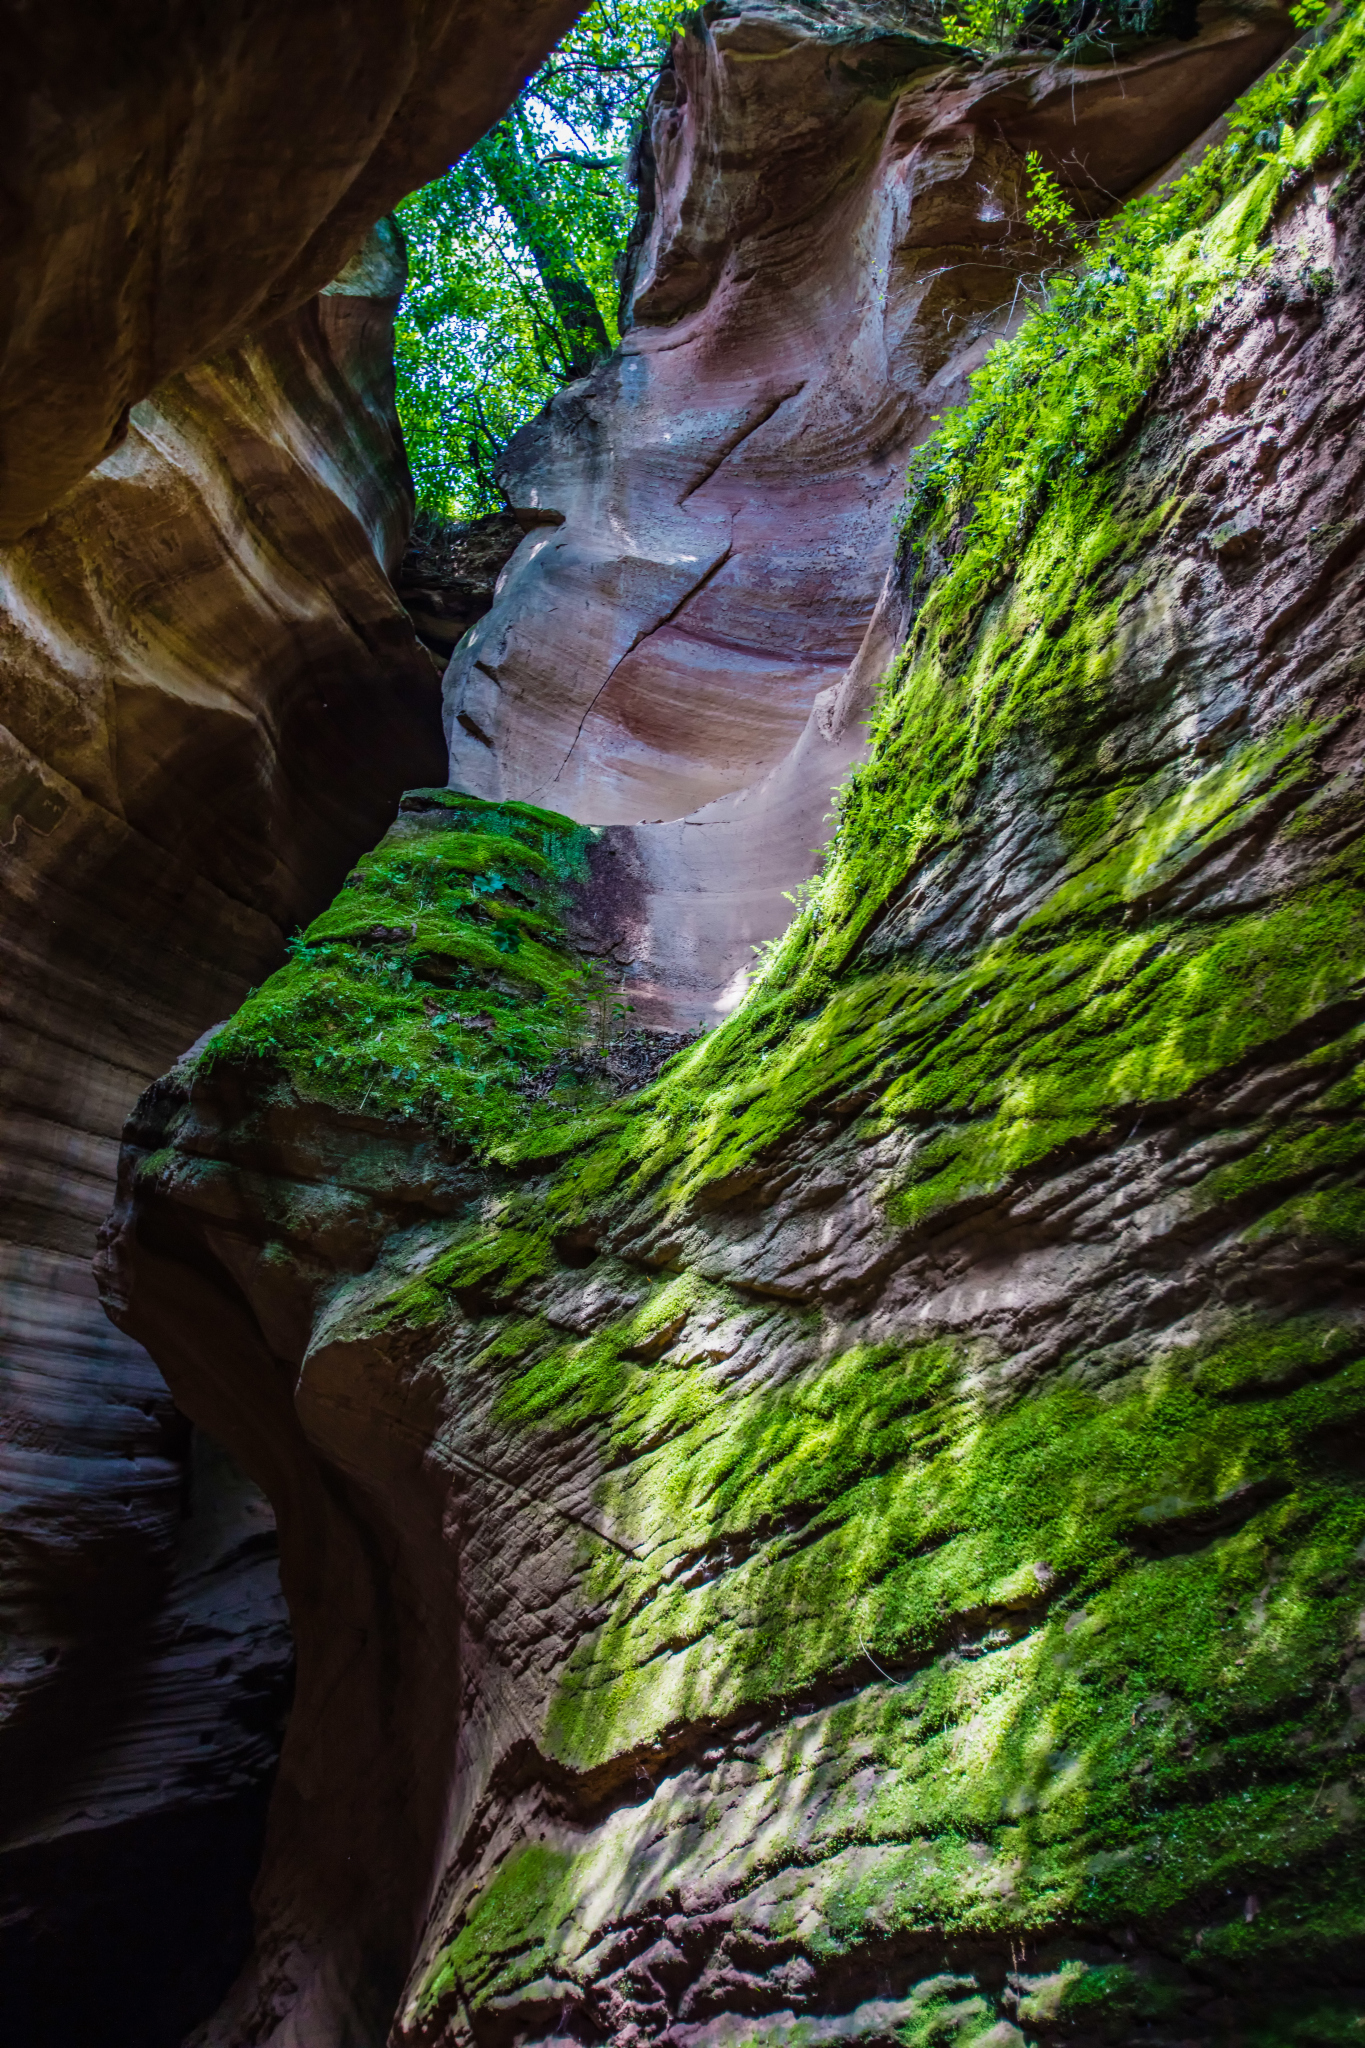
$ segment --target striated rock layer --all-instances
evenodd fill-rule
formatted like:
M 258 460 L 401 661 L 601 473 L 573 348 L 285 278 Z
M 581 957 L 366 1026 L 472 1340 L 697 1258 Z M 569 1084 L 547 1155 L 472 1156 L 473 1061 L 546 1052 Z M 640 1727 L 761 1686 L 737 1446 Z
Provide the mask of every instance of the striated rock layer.
M 907 455 L 965 390 L 991 342 L 1021 316 L 1038 273 L 1058 257 L 1027 225 L 1026 153 L 1038 150 L 1084 213 L 1104 210 L 1179 152 L 1282 47 L 1287 23 L 1279 9 L 1204 9 L 1195 41 L 1153 41 L 1089 64 L 1034 54 L 982 62 L 911 31 L 904 8 L 709 8 L 678 38 L 650 105 L 638 160 L 642 207 L 623 292 L 624 343 L 591 377 L 569 385 L 507 449 L 501 481 L 531 531 L 502 576 L 492 609 L 455 648 L 444 682 L 453 785 L 487 798 L 517 797 L 599 825 L 634 827 L 620 848 L 636 877 L 639 913 L 614 955 L 631 1002 L 654 1023 L 695 1028 L 734 1007 L 756 944 L 783 929 L 788 891 L 809 873 L 827 831 L 828 793 L 861 751 L 863 718 L 900 624 L 892 593 L 873 619 L 892 554 Z
M 97 8 L 10 9 L 0 132 L 0 188 L 5 195 L 0 284 L 0 542 L 18 538 L 123 440 L 131 409 L 170 377 L 302 306 L 341 270 L 379 217 L 467 149 L 499 114 L 582 7 L 574 0 L 512 0 L 491 11 L 472 0 L 309 0 L 264 15 L 241 0 L 219 0 L 209 9 L 174 0 L 156 8 L 122 0 Z
M 1360 1048 L 1364 1027 L 1360 671 L 1365 185 L 1357 160 L 1365 44 L 1351 19 L 1296 92 L 1250 130 L 1236 188 L 1167 278 L 1223 277 L 1225 295 L 1118 434 L 1073 457 L 1007 526 L 983 586 L 961 595 L 973 535 L 952 501 L 903 563 L 911 632 L 821 886 L 744 1008 L 638 1094 L 612 1103 L 579 1077 L 547 1098 L 552 1012 L 596 1000 L 585 960 L 613 915 L 612 836 L 514 802 L 421 791 L 282 976 L 146 1095 L 129 1127 L 102 1273 L 109 1312 L 153 1351 L 181 1402 L 261 1479 L 276 1506 L 300 1671 L 259 1888 L 256 1956 L 205 2043 L 889 2043 L 1324 2043 L 1349 2039 L 1365 2004 L 1361 1838 L 1365 1720 L 1365 1503 Z M 1036 359 L 1025 388 L 1046 421 L 1138 335 L 1121 264 Z M 350 1006 L 367 986 L 402 1059 L 367 1054 Z M 1245 258 L 1268 227 L 1274 265 Z
M 110 1199 L 120 1126 L 138 1091 L 280 960 L 284 935 L 330 896 L 357 847 L 380 830 L 405 782 L 440 763 L 434 676 L 384 573 L 403 551 L 410 506 L 392 401 L 391 322 L 403 269 L 390 233 L 328 293 L 136 406 L 127 439 L 32 534 L 0 555 L 0 652 L 6 682 L 0 740 L 0 1086 L 5 1132 L 0 1158 L 0 1576 L 4 1645 L 0 1684 L 0 2002 L 25 2042 L 172 2043 L 221 1991 L 243 1949 L 246 1899 L 288 1689 L 290 1650 L 265 1502 L 202 1449 L 194 1482 L 188 1432 L 151 1360 L 101 1314 L 88 1269 L 96 1229 Z

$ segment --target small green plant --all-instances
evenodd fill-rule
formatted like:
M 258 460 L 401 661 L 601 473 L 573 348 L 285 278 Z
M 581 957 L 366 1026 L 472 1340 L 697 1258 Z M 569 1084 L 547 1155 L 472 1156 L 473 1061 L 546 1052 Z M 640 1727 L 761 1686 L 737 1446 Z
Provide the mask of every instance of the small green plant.
M 1324 20 L 1330 11 L 1330 0 L 1298 0 L 1290 8 L 1290 17 L 1299 31 L 1306 31 L 1315 27 Z
M 1037 150 L 1028 152 L 1026 163 L 1028 201 L 1025 217 L 1034 234 L 1043 240 L 1061 241 L 1071 238 L 1075 225 L 1074 210 L 1055 175 L 1046 168 Z
M 1011 0 L 956 0 L 953 11 L 942 16 L 941 40 L 957 47 L 1001 51 L 1013 46 L 1019 30 L 1021 8 Z
M 624 990 L 613 991 L 603 980 L 591 991 L 591 1029 L 596 1051 L 604 1058 L 608 1055 L 613 1044 L 627 1027 L 627 1021 L 634 1011 L 634 1005 L 624 1001 Z

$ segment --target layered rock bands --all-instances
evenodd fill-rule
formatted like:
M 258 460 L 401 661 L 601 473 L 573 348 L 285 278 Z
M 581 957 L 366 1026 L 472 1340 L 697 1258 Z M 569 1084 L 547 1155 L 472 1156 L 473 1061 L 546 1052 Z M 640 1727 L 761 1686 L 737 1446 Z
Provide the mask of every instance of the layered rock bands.
M 0 254 L 0 542 L 18 538 L 124 438 L 131 409 L 171 376 L 303 305 L 343 268 L 376 219 L 465 150 L 505 108 L 527 75 L 582 9 L 571 0 L 510 0 L 493 13 L 472 0 L 305 0 L 266 14 L 238 0 L 203 8 L 182 0 L 117 0 L 96 10 L 17 6 L 9 10 L 0 138 L 4 232 Z
M 415 765 L 439 759 L 434 676 L 383 571 L 403 551 L 409 508 L 392 405 L 391 318 L 402 276 L 400 251 L 381 234 L 347 280 L 244 345 L 174 379 L 135 410 L 126 441 L 1 563 L 5 716 L 0 732 L 0 832 L 4 1144 L 0 1170 L 4 1662 L 1 1743 L 4 2004 L 26 2041 L 175 2041 L 235 1968 L 247 1930 L 246 1898 L 288 1687 L 291 1654 L 266 1503 L 205 1446 L 197 1457 L 153 1362 L 102 1316 L 88 1270 L 129 1100 L 281 958 L 284 934 L 326 900 L 356 849 L 379 829 Z
M 786 746 L 857 651 L 893 548 L 894 466 L 944 359 L 933 322 L 903 332 L 933 365 L 887 382 L 886 473 L 834 461 L 853 330 L 797 391 L 775 373 L 716 399 L 708 472 L 696 412 L 672 403 L 687 460 L 662 462 L 669 357 L 694 349 L 701 390 L 718 307 L 744 307 L 749 269 L 802 241 L 707 225 L 702 112 L 727 91 L 773 95 L 797 127 L 811 77 L 830 161 L 806 134 L 799 205 L 844 262 L 896 135 L 922 136 L 952 107 L 959 179 L 989 146 L 1016 167 L 1025 108 L 1110 92 L 1095 142 L 1127 133 L 1114 79 L 1247 77 L 1229 22 L 1217 66 L 1159 44 L 1099 78 L 1024 61 L 968 77 L 834 41 L 787 16 L 719 17 L 685 43 L 654 112 L 654 163 L 676 146 L 694 170 L 655 190 L 623 356 L 549 411 L 519 497 L 547 514 L 452 668 L 458 788 L 418 790 L 280 975 L 144 1097 L 129 1127 L 101 1283 L 113 1318 L 153 1352 L 181 1404 L 261 1481 L 276 1508 L 299 1676 L 258 1889 L 255 1958 L 200 2043 L 897 2043 L 1345 2042 L 1365 2009 L 1360 1843 L 1365 1692 L 1365 1395 L 1359 1050 L 1365 1017 L 1359 712 L 1365 253 L 1359 149 L 1365 54 L 1352 18 L 1233 128 L 1224 163 L 1045 308 L 971 446 L 917 471 L 915 521 L 887 588 L 888 641 L 902 641 L 822 879 L 741 1008 L 641 1088 L 611 1068 L 614 983 L 602 965 L 640 898 L 627 785 L 679 804 L 740 787 Z M 845 286 L 800 296 L 814 326 L 857 297 L 884 349 L 881 271 L 853 261 Z M 810 509 L 791 450 L 824 436 L 829 518 Z M 913 247 L 944 248 L 932 182 L 909 209 Z M 703 745 L 715 689 L 734 713 L 724 751 Z M 464 697 L 461 662 L 483 648 L 490 694 Z M 838 562 L 807 560 L 798 531 L 838 537 Z M 960 468 L 1013 432 L 998 473 Z M 1181 346 L 1141 357 L 1164 320 Z
M 678 38 L 651 102 L 638 154 L 642 205 L 624 279 L 622 348 L 588 378 L 568 386 L 506 452 L 501 481 L 530 532 L 503 574 L 493 607 L 456 648 L 444 681 L 452 782 L 483 797 L 518 797 L 597 825 L 625 827 L 620 854 L 636 875 L 637 912 L 614 946 L 611 965 L 639 1016 L 667 1029 L 712 1024 L 739 1000 L 754 945 L 778 933 L 828 831 L 829 791 L 863 748 L 862 725 L 902 624 L 896 591 L 884 589 L 908 454 L 962 396 L 992 341 L 1018 323 L 1058 249 L 1028 226 L 1028 152 L 1036 151 L 1083 213 L 1104 209 L 1167 164 L 1278 51 L 1286 31 L 1279 11 L 1202 9 L 1199 37 L 1101 49 L 1088 64 L 1025 57 L 985 64 L 937 45 L 929 9 L 734 7 Z
M 276 8 L 119 4 L 8 10 L 0 127 L 0 539 L 0 1034 L 0 1481 L 0 2002 L 6 2035 L 30 2047 L 160 2048 L 211 2006 L 237 1966 L 292 1662 L 267 1503 L 174 1409 L 155 1366 L 99 1313 L 88 1270 L 126 1108 L 152 1075 L 239 1002 L 388 820 L 402 786 L 443 773 L 432 669 L 388 583 L 406 543 L 412 501 L 393 407 L 391 313 L 402 282 L 401 249 L 375 219 L 484 132 L 578 9 L 534 0 L 490 10 L 446 0 Z

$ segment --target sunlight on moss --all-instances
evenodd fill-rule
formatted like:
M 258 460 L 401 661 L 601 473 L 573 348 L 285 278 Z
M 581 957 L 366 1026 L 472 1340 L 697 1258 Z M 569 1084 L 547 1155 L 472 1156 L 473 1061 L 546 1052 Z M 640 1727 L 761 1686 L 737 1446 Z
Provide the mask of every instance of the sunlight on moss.
M 556 1821 L 494 1869 L 429 1972 L 423 2012 L 572 1978 L 605 1913 L 662 1915 L 694 1853 L 735 1917 L 817 1957 L 1003 1938 L 1063 1943 L 1055 1968 L 1012 1976 L 1012 2026 L 1117 2043 L 1190 2029 L 1185 1973 L 1335 1969 L 1357 1949 L 1362 1921 L 1356 1697 L 1365 1647 L 1365 1329 L 1310 1259 L 1326 1246 L 1334 1277 L 1365 1240 L 1362 856 L 1337 835 L 1358 796 L 1319 790 L 1335 729 L 1299 721 L 1201 757 L 1179 741 L 1129 779 L 1103 754 L 1145 567 L 1183 510 L 1124 491 L 1120 444 L 1172 354 L 1262 262 L 1274 209 L 1302 169 L 1362 145 L 1365 27 L 1353 12 L 1244 99 L 1225 143 L 1161 198 L 1119 211 L 913 467 L 905 539 L 918 604 L 910 642 L 888 679 L 823 872 L 738 1013 L 626 1102 L 529 1106 L 522 1089 L 582 1034 L 590 982 L 563 934 L 564 897 L 584 858 L 585 830 L 547 813 L 428 792 L 203 1058 L 282 1067 L 302 1093 L 455 1132 L 487 1166 L 487 1185 L 420 1270 L 375 1275 L 367 1333 L 450 1322 L 442 1371 L 471 1373 L 497 1427 L 552 1466 L 562 1447 L 600 1475 L 576 1560 L 586 1629 L 533 1738 L 559 1787 L 616 1804 L 590 1827 Z M 673 1271 L 699 1218 L 761 1185 L 783 1142 L 824 1116 L 856 1142 L 888 1141 L 868 1225 L 899 1256 L 1003 1198 L 1043 1162 L 1064 1169 L 1238 1085 L 1253 1061 L 1304 1087 L 1272 1124 L 1230 1109 L 1216 1157 L 1170 1195 L 1168 1226 L 1222 1230 L 1230 1254 L 1302 1266 L 1293 1314 L 1210 1295 L 1172 1335 L 1124 1331 L 1124 1356 L 1066 1355 L 1015 1383 L 989 1341 L 852 1342 L 837 1317 Z M 991 804 L 1020 796 L 1048 857 L 1014 917 L 920 944 L 910 889 L 985 855 Z M 624 1245 L 638 1304 L 584 1338 L 556 1325 L 546 1279 L 600 1243 Z M 991 2038 L 1007 2007 L 954 1965 L 907 1992 L 904 2047 Z M 1319 2048 L 1348 2037 L 1328 1991 L 1317 2014 L 1258 2004 L 1256 2048 Z M 714 1775 L 672 1745 L 708 1732 L 745 1735 L 752 1772 Z M 1159 1933 L 1156 1974 L 1092 1955 L 1133 1923 Z M 1273 889 L 1218 886 L 1242 846 L 1273 849 Z M 800 2019 L 755 2021 L 752 2043 L 800 2042 Z
M 1168 1350 L 1120 1387 L 1095 1393 L 1065 1383 L 1000 1412 L 972 1395 L 972 1362 L 948 1345 L 838 1353 L 779 1392 L 726 1389 L 723 1369 L 687 1361 L 687 1334 L 661 1359 L 633 1363 L 628 1351 L 678 1297 L 667 1283 L 610 1332 L 509 1377 L 501 1409 L 552 1432 L 596 1416 L 605 1471 L 598 1504 L 645 1556 L 640 1566 L 592 1550 L 590 1597 L 616 1609 L 571 1659 L 543 1739 L 549 1754 L 577 1771 L 664 1745 L 672 1728 L 768 1718 L 763 1768 L 711 1812 L 706 1862 L 718 1882 L 732 1865 L 759 1924 L 772 1929 L 773 1886 L 799 1885 L 801 1947 L 834 1956 L 903 1930 L 953 1938 L 1160 1919 L 1173 1955 L 1258 1953 L 1348 1942 L 1361 1908 L 1352 1796 L 1311 1799 L 1339 1767 L 1331 1678 L 1359 1613 L 1365 1502 L 1332 1451 L 1365 1421 L 1365 1341 L 1338 1317 L 1229 1318 L 1220 1338 Z M 614 1811 L 569 1861 L 508 1859 L 438 1967 L 478 1999 L 574 1966 L 599 1929 L 601 1901 L 644 1903 L 669 1889 L 669 1804 L 686 1796 L 666 1778 L 653 1798 Z M 1162 1986 L 1076 1962 L 1031 1990 L 1033 2020 L 1099 2006 L 1119 2020 L 1156 2017 Z M 1267 1890 L 1254 1938 L 1239 1911 L 1248 1886 Z M 573 1351 L 596 1362 L 586 1382 L 565 1368 Z M 1219 1911 L 1230 1881 L 1237 1886 L 1238 1917 Z M 693 1292 L 689 1316 L 720 1305 Z

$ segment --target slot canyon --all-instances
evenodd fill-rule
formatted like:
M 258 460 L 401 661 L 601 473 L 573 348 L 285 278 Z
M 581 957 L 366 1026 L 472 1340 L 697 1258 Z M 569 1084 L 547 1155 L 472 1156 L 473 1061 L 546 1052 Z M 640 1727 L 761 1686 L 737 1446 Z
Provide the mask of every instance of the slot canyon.
M 1346 2048 L 1365 2037 L 1365 641 L 1365 12 L 1268 0 L 1020 9 L 1009 47 L 985 47 L 924 0 L 711 0 L 673 27 L 633 141 L 618 341 L 572 371 L 498 457 L 499 511 L 438 534 L 418 522 L 393 365 L 409 257 L 394 209 L 486 137 L 582 12 L 581 0 L 301 0 L 287 8 L 11 9 L 3 183 L 8 321 L 0 371 L 0 1603 L 0 2041 L 41 2048 Z

